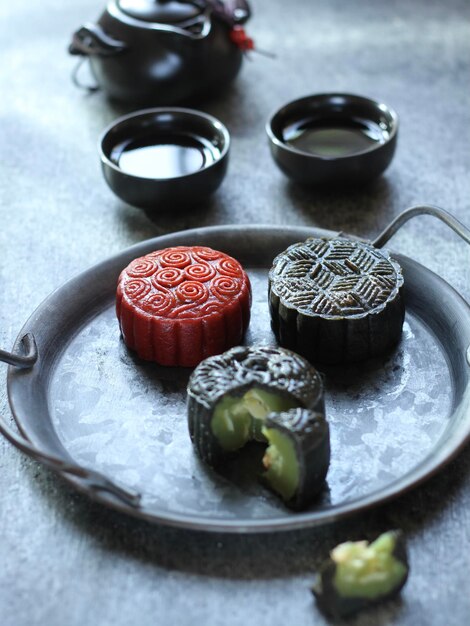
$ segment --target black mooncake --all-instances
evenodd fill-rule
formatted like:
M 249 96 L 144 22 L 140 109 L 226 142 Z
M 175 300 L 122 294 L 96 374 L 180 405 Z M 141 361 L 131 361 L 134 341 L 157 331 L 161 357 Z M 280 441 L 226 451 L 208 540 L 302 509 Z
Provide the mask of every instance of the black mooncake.
M 273 331 L 281 346 L 296 351 L 313 363 L 337 364 L 355 362 L 379 355 L 391 349 L 400 339 L 405 313 L 403 294 L 403 277 L 401 267 L 386 251 L 377 249 L 368 243 L 339 237 L 334 239 L 314 238 L 292 245 L 275 258 L 269 274 L 269 304 Z
M 263 477 L 268 486 L 281 496 L 290 507 L 299 510 L 308 506 L 322 488 L 330 464 L 330 446 L 329 427 L 324 415 L 307 409 L 297 408 L 285 412 L 268 414 L 262 431 L 269 443 L 262 461 L 266 470 Z
M 233 348 L 223 354 L 208 358 L 199 364 L 190 377 L 188 385 L 188 422 L 191 439 L 200 457 L 209 465 L 216 468 L 251 440 L 267 444 L 263 459 L 264 471 L 260 478 L 292 508 L 299 509 L 306 507 L 323 486 L 330 459 L 329 428 L 324 416 L 323 382 L 318 372 L 302 357 L 288 350 L 263 346 Z

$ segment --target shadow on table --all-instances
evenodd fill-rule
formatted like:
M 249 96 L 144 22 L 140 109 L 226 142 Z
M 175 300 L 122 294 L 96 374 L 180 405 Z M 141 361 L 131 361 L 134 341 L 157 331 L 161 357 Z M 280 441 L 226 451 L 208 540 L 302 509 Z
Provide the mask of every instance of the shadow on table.
M 224 212 L 224 204 L 220 195 L 215 192 L 215 194 L 193 205 L 172 205 L 170 209 L 156 210 L 146 210 L 144 211 L 148 219 L 154 223 L 163 233 L 168 233 L 177 230 L 183 230 L 208 226 L 225 223 Z
M 393 193 L 393 186 L 383 177 L 365 188 L 342 191 L 315 190 L 301 187 L 293 183 L 287 183 L 285 191 L 292 210 L 298 214 L 306 225 L 310 224 L 334 231 L 340 230 L 346 234 L 361 236 L 377 234 L 394 218 L 391 197 Z M 122 221 L 128 228 L 134 230 L 136 221 L 144 214 L 155 227 L 155 236 L 175 231 L 227 223 L 228 221 L 237 223 L 236 216 L 226 207 L 223 194 L 216 193 L 196 205 L 186 206 L 156 207 L 152 210 L 144 210 L 130 207 L 131 211 L 122 203 Z M 253 223 L 265 223 L 267 219 L 260 215 Z
M 32 462 L 27 464 L 31 479 L 51 506 L 59 510 L 65 522 L 74 526 L 78 532 L 87 534 L 104 549 L 122 554 L 126 557 L 168 569 L 213 577 L 239 580 L 256 579 L 272 579 L 311 573 L 313 582 L 315 572 L 332 547 L 346 540 L 371 539 L 388 529 L 401 528 L 409 539 L 422 533 L 435 519 L 444 516 L 470 474 L 470 460 L 461 456 L 437 476 L 428 481 L 425 486 L 414 490 L 390 503 L 337 523 L 307 530 L 262 534 L 232 535 L 221 533 L 207 533 L 154 525 L 111 510 L 97 504 L 78 494 L 55 476 Z
M 290 201 L 292 207 L 302 218 L 306 222 L 313 220 L 317 226 L 334 231 L 341 230 L 346 234 L 353 234 L 359 236 L 365 236 L 375 228 L 379 232 L 396 215 L 393 208 L 394 202 L 395 189 L 392 183 L 387 177 L 383 176 L 365 186 L 344 188 L 312 188 L 300 185 L 286 180 L 286 194 Z
M 226 223 L 224 204 L 217 193 L 197 205 L 176 207 L 173 205 L 168 209 L 144 210 L 128 205 L 116 198 L 116 210 L 125 229 L 132 233 L 137 241 L 164 235 L 172 232 Z

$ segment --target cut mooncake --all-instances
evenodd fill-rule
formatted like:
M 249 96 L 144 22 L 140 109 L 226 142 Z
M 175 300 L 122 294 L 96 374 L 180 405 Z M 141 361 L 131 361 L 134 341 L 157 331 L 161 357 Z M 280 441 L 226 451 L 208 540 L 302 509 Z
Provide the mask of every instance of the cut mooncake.
M 262 431 L 269 443 L 263 458 L 263 464 L 266 470 L 263 476 L 264 480 L 273 491 L 279 494 L 290 508 L 301 510 L 307 507 L 322 488 L 330 465 L 330 445 L 329 426 L 324 414 L 300 407 L 279 413 L 272 413 L 268 415 Z
M 156 251 L 132 261 L 121 273 L 117 286 L 116 311 L 124 342 L 144 360 L 154 361 L 162 365 L 192 367 L 207 357 L 220 353 L 240 343 L 249 323 L 251 299 L 251 291 L 249 278 L 238 261 L 224 253 L 200 246 L 187 247 L 181 246 Z
M 368 243 L 339 237 L 334 239 L 314 238 L 292 245 L 275 258 L 269 274 L 269 300 L 272 328 L 281 346 L 294 350 L 314 363 L 337 364 L 359 361 L 384 353 L 395 345 L 400 339 L 405 313 L 403 294 L 403 277 L 401 267 L 386 251 L 377 249 Z
M 223 354 L 205 360 L 193 371 L 188 384 L 188 420 L 191 439 L 199 455 L 206 463 L 216 468 L 250 441 L 258 441 L 267 444 L 263 461 L 264 467 L 263 480 L 293 508 L 304 508 L 321 489 L 329 466 L 330 452 L 329 430 L 324 415 L 323 383 L 320 375 L 305 359 L 287 350 L 262 346 L 234 348 Z

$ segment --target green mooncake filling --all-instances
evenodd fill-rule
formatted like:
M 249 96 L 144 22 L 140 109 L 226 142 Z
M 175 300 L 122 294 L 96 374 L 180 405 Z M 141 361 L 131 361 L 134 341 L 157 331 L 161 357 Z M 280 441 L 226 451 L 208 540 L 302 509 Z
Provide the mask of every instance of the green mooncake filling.
M 334 579 L 334 584 L 339 594 L 344 597 L 357 597 L 374 599 L 380 596 L 384 596 L 392 592 L 400 583 L 406 575 L 408 568 L 393 555 L 396 544 L 395 534 L 390 532 L 382 534 L 371 545 L 367 541 L 349 542 L 338 545 L 331 553 L 331 557 L 337 566 Z
M 270 486 L 286 500 L 292 499 L 298 487 L 299 481 L 299 465 L 293 441 L 287 436 L 278 430 L 270 428 L 263 428 L 262 432 L 269 444 L 263 458 L 263 464 L 267 470 L 264 475 Z
M 211 422 L 212 431 L 221 446 L 225 451 L 229 452 L 238 450 L 251 440 L 266 442 L 266 438 L 262 431 L 265 417 L 272 412 L 280 413 L 300 405 L 295 399 L 282 395 L 273 393 L 257 387 L 252 387 L 242 396 L 225 395 L 216 405 Z

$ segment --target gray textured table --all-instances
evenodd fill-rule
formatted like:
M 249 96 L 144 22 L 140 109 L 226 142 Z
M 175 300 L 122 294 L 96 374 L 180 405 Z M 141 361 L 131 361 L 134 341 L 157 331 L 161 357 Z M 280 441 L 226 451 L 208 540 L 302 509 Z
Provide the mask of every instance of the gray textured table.
M 65 54 L 70 34 L 82 23 L 99 17 L 100 3 L 90 0 L 67 3 L 51 0 L 35 3 L 18 0 L 0 5 L 0 116 L 0 208 L 2 219 L 0 234 L 0 347 L 9 348 L 22 323 L 44 298 L 71 276 L 132 243 L 173 230 L 219 223 L 307 224 L 372 236 L 404 207 L 428 201 L 448 209 L 463 221 L 470 223 L 470 7 L 465 0 L 444 2 L 418 0 L 367 1 L 253 0 L 254 16 L 249 29 L 260 47 L 278 52 L 277 61 L 254 56 L 225 96 L 203 107 L 226 122 L 233 139 L 229 175 L 219 191 L 202 210 L 188 215 L 153 218 L 116 200 L 102 181 L 95 145 L 101 129 L 122 111 L 98 94 L 87 96 L 74 88 L 69 77 L 75 61 Z M 468 449 L 441 474 L 403 498 L 364 516 L 316 530 L 266 536 L 235 537 L 184 532 L 138 522 L 95 505 L 66 487 L 57 477 L 0 440 L 0 623 L 4 626 L 48 625 L 147 625 L 324 624 L 308 590 L 318 563 L 335 543 L 361 533 L 372 535 L 390 527 L 403 527 L 408 538 L 413 572 L 401 600 L 364 614 L 352 623 L 459 626 L 470 622 L 469 568 L 470 472 Z M 284 101 L 309 93 L 332 90 L 350 91 L 381 98 L 398 110 L 401 120 L 398 152 L 387 174 L 366 190 L 348 194 L 308 192 L 288 183 L 270 160 L 263 129 L 269 113 Z M 469 249 L 439 222 L 425 216 L 407 225 L 392 245 L 436 271 L 470 300 Z M 7 367 L 1 365 L 0 412 L 9 415 L 4 382 Z

